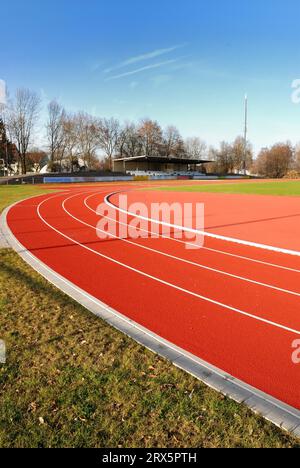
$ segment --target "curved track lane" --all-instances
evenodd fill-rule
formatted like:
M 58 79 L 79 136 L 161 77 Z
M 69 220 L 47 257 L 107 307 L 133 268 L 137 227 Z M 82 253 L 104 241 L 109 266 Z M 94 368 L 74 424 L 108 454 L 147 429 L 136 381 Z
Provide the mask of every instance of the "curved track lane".
M 243 246 L 230 246 L 212 239 L 206 240 L 204 249 L 193 251 L 186 250 L 184 242 L 164 237 L 153 239 L 148 235 L 138 240 L 118 238 L 118 234 L 111 234 L 110 239 L 100 240 L 97 234 L 99 216 L 96 208 L 109 192 L 87 188 L 65 193 L 40 197 L 19 203 L 8 212 L 8 224 L 15 237 L 35 256 L 55 271 L 85 291 L 158 335 L 237 378 L 300 410 L 299 394 L 300 374 L 297 366 L 292 363 L 292 342 L 300 337 L 300 282 L 300 261 L 277 253 L 265 252 Z

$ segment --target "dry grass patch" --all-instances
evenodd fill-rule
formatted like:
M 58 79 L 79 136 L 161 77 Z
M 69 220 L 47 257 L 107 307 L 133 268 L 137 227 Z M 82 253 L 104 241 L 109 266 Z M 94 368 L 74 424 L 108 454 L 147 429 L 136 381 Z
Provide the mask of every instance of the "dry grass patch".
M 170 363 L 147 351 L 91 314 L 53 287 L 37 274 L 10 250 L 0 250 L 0 338 L 5 340 L 8 352 L 6 365 L 0 366 L 0 447 L 249 447 L 298 447 L 298 441 L 256 416 L 245 407 L 228 400 L 185 373 L 173 367 Z

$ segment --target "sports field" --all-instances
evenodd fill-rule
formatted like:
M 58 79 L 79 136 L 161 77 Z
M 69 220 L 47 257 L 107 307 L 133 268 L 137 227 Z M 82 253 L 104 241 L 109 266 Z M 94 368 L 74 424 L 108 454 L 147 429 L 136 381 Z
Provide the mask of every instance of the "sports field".
M 248 194 L 263 195 L 286 196 L 300 196 L 300 181 L 279 181 L 278 180 L 269 182 L 263 181 L 246 181 L 241 183 L 237 181 L 233 182 L 234 181 L 221 182 L 203 183 L 200 185 L 196 182 L 192 185 L 185 185 L 183 181 L 181 186 L 165 186 L 160 188 L 160 190 L 184 192 L 197 192 L 220 193 L 227 193 Z
M 299 182 L 268 182 L 264 188 L 268 195 L 263 196 L 263 182 L 225 183 L 198 185 L 181 182 L 145 191 L 151 184 L 136 184 L 93 187 L 69 186 L 66 191 L 53 192 L 19 203 L 9 211 L 7 218 L 9 227 L 17 240 L 35 259 L 89 295 L 119 312 L 122 316 L 172 344 L 234 377 L 297 411 L 299 407 L 298 391 L 300 382 L 298 368 L 292 361 L 292 342 L 300 336 L 298 316 L 300 259 L 298 198 L 296 198 Z M 130 203 L 142 202 L 147 206 L 159 201 L 183 203 L 201 201 L 205 206 L 205 244 L 198 250 L 186 250 L 187 242 L 161 232 L 158 238 L 151 238 L 151 221 L 138 227 L 144 234 L 138 239 L 122 236 L 112 231 L 108 231 L 109 239 L 101 240 L 98 234 L 100 221 L 112 215 L 99 215 L 98 208 L 102 202 L 119 214 L 119 193 L 127 195 Z M 116 218 L 119 226 L 122 222 L 118 214 Z M 129 222 L 136 219 L 129 213 Z M 278 190 L 287 197 L 279 197 Z

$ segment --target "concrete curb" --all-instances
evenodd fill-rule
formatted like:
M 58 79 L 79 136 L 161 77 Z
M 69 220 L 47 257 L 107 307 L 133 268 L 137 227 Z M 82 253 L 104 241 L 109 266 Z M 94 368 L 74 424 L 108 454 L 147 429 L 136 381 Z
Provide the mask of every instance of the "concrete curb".
M 239 403 L 243 403 L 256 413 L 260 415 L 280 428 L 300 437 L 300 411 L 252 387 L 180 348 L 158 336 L 96 299 L 55 272 L 35 257 L 14 237 L 7 224 L 7 213 L 14 205 L 4 211 L 0 217 L 0 227 L 8 244 L 20 255 L 23 260 L 52 284 L 94 314 L 115 328 L 151 351 L 167 359 L 177 367 L 189 373 L 213 389 L 217 391 Z
M 9 248 L 10 246 L 6 238 L 6 236 L 2 229 L 1 225 L 1 221 L 0 223 L 0 249 L 5 248 Z

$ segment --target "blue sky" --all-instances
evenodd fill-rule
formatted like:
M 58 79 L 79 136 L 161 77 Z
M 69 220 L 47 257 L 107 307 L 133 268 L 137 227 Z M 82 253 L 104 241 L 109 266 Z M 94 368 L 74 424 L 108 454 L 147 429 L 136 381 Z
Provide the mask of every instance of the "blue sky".
M 122 120 L 148 117 L 156 119 L 163 125 L 176 124 L 184 136 L 200 136 L 210 144 L 216 144 L 223 139 L 231 140 L 243 131 L 243 98 L 246 91 L 249 96 L 249 138 L 257 148 L 282 140 L 300 141 L 300 105 L 292 104 L 292 81 L 300 78 L 300 0 L 154 0 L 148 1 L 126 0 L 11 0 L 1 4 L 1 19 L 0 78 L 5 80 L 11 93 L 18 87 L 28 87 L 41 92 L 45 104 L 49 99 L 58 98 L 69 111 L 83 110 L 102 116 L 115 116 Z

